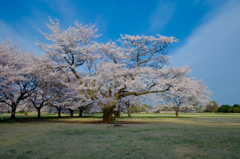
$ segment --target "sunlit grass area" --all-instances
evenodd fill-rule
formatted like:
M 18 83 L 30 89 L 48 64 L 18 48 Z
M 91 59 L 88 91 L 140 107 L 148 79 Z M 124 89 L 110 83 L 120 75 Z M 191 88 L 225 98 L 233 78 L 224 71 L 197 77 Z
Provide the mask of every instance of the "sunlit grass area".
M 124 124 L 118 127 L 110 126 L 110 124 L 92 124 L 70 123 L 36 122 L 0 122 L 0 158 L 74 158 L 240 158 L 240 114 L 206 113 L 201 116 L 198 114 L 193 115 L 188 113 L 189 118 L 185 118 L 161 117 L 161 116 L 153 118 L 147 114 L 141 114 L 142 117 L 133 114 L 133 118 L 124 118 L 116 119 L 116 122 L 124 121 L 139 122 L 143 122 L 143 124 Z M 84 120 L 86 121 L 101 120 L 101 116 L 78 118 L 79 117 L 70 118 L 65 114 L 60 120 Z M 23 115 L 17 114 L 16 118 L 27 118 Z M 34 114 L 27 117 L 37 118 Z M 49 119 L 57 119 L 55 115 Z M 7 117 L 7 114 L 0 117 Z M 43 117 L 48 116 L 43 114 Z M 151 115 L 156 117 L 156 114 Z

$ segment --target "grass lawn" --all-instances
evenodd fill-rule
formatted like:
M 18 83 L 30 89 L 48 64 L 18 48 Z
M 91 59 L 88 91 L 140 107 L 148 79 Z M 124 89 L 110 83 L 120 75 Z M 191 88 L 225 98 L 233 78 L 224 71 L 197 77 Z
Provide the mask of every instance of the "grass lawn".
M 124 117 L 116 120 L 119 122 L 123 121 L 136 122 L 143 122 L 143 124 L 123 124 L 123 126 L 118 127 L 108 126 L 111 124 L 92 124 L 70 123 L 40 122 L 12 122 L 0 121 L 0 159 L 9 158 L 41 158 L 45 159 L 50 158 L 112 158 L 199 158 L 240 158 L 240 114 L 209 113 L 205 114 L 179 114 L 181 118 L 173 118 L 174 114 L 137 114 L 130 118 Z M 80 118 L 70 118 L 63 115 L 62 121 L 101 121 L 101 116 Z M 49 120 L 57 118 L 55 116 L 49 116 L 43 115 L 44 118 Z M 23 115 L 17 114 L 16 118 L 27 118 Z M 5 120 L 10 115 L 0 115 Z M 27 117 L 36 118 L 36 115 L 28 115 Z

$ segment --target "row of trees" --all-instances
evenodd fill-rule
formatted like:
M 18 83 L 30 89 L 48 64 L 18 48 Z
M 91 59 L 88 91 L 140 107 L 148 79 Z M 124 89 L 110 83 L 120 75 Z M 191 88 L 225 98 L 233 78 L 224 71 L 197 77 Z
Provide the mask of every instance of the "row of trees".
M 166 55 L 166 51 L 170 44 L 178 40 L 174 37 L 168 37 L 160 35 L 154 36 L 138 36 L 123 35 L 115 42 L 110 41 L 105 44 L 96 42 L 95 39 L 101 35 L 96 34 L 97 30 L 93 25 L 85 25 L 75 22 L 76 27 L 70 27 L 66 30 L 62 31 L 58 20 L 54 23 L 50 18 L 50 24 L 46 24 L 52 32 L 52 34 L 43 34 L 50 44 L 43 44 L 37 40 L 36 45 L 45 51 L 45 55 L 37 56 L 22 50 L 16 43 L 12 43 L 10 39 L 4 41 L 0 46 L 0 102 L 10 106 L 12 110 L 11 118 L 14 120 L 16 109 L 19 105 L 27 105 L 29 102 L 38 110 L 40 118 L 40 111 L 44 106 L 49 105 L 56 108 L 60 113 L 63 108 L 67 108 L 71 112 L 76 109 L 83 111 L 90 105 L 94 105 L 97 108 L 101 108 L 103 112 L 103 121 L 111 121 L 114 109 L 119 106 L 125 106 L 130 112 L 132 109 L 132 105 L 136 105 L 142 97 L 151 98 L 158 102 L 162 102 L 166 104 L 174 105 L 177 118 L 179 109 L 183 105 L 187 106 L 192 105 L 197 107 L 201 105 L 206 105 L 209 100 L 210 93 L 202 83 L 201 81 L 197 81 L 193 78 L 187 76 L 191 72 L 191 68 L 187 66 L 181 67 L 174 67 L 169 64 L 170 57 Z
M 240 113 L 240 105 L 239 104 L 235 104 L 232 106 L 226 105 L 222 105 L 218 110 L 218 112 L 227 112 Z
M 232 113 L 230 112 L 236 113 L 240 113 L 240 105 L 238 104 L 234 104 L 233 106 L 227 105 L 222 105 L 220 108 L 218 105 L 215 101 L 213 101 L 208 105 L 206 107 L 206 112 L 221 112 L 228 113 L 226 112 Z

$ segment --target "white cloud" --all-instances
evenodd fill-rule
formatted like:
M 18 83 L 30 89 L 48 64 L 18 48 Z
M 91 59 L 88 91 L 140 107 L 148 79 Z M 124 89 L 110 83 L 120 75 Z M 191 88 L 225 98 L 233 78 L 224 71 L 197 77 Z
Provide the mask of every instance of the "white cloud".
M 104 32 L 104 33 L 107 32 L 108 27 L 107 29 L 108 20 L 101 15 L 96 15 L 94 20 L 94 24 L 95 23 L 97 28 L 102 31 L 101 32 L 101 33 Z
M 78 13 L 76 6 L 71 1 L 67 1 L 51 0 L 52 1 L 46 0 L 45 2 L 52 10 L 53 11 L 55 12 L 57 16 L 56 18 L 66 20 L 64 21 L 68 20 L 70 21 L 74 21 L 78 20 L 76 19 L 77 17 L 79 21 L 80 15 L 76 13 Z M 78 9 L 80 10 L 81 8 L 79 7 Z
M 176 2 L 174 2 L 160 1 L 156 10 L 151 16 L 150 14 L 149 21 L 150 24 L 149 31 L 159 30 L 161 29 L 170 21 L 175 10 Z
M 28 51 L 32 52 L 36 52 L 37 51 L 39 53 L 43 51 L 37 46 L 35 44 L 34 36 L 26 29 L 28 28 L 18 27 L 15 25 L 14 27 L 10 27 L 13 25 L 10 25 L 5 22 L 1 20 L 0 21 L 0 36 L 2 39 L 3 40 L 11 37 L 14 42 L 20 42 L 18 43 L 22 46 L 21 47 Z
M 208 22 L 199 27 L 188 39 L 185 45 L 176 51 L 172 56 L 171 62 L 174 66 L 178 66 L 189 65 L 193 64 L 193 71 L 191 75 L 199 79 L 203 79 L 205 84 L 208 86 L 213 93 L 212 100 L 216 100 L 220 104 L 231 104 L 240 103 L 239 97 L 240 93 L 240 52 L 240 43 L 239 45 L 240 37 L 240 3 L 235 2 L 230 3 L 226 4 L 223 8 L 220 9 L 220 13 Z

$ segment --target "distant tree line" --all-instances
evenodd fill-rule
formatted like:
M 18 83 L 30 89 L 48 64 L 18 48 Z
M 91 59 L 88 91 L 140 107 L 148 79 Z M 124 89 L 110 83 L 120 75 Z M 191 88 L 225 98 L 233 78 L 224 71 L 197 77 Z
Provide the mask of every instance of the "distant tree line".
M 219 107 L 217 103 L 215 101 L 211 101 L 210 104 L 207 105 L 206 108 L 205 112 L 216 112 L 231 113 L 240 113 L 240 105 L 238 104 L 234 104 L 233 106 L 227 105 L 223 105 Z
M 218 110 L 218 112 L 227 112 L 240 113 L 240 105 L 239 104 L 235 104 L 232 106 L 226 105 L 222 105 Z

